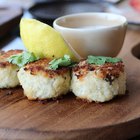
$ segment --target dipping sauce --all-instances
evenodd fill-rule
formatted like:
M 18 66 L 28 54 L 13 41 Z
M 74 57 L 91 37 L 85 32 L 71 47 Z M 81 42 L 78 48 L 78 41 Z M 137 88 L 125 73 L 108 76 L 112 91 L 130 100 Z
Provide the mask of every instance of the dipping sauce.
M 114 17 L 105 16 L 101 15 L 102 16 L 93 15 L 95 16 L 91 15 L 84 17 L 86 16 L 80 16 L 79 14 L 79 17 L 75 16 L 67 18 L 65 18 L 65 19 L 58 22 L 56 23 L 60 26 L 68 28 L 87 28 L 85 29 L 89 28 L 93 28 L 96 29 L 110 27 L 117 26 L 123 23 L 124 21 L 124 19 L 118 20 L 118 18 Z
M 82 58 L 87 58 L 88 55 L 92 55 L 107 56 L 115 57 L 119 52 L 122 47 L 126 31 L 127 22 L 125 17 L 119 15 L 108 13 L 79 13 L 81 14 L 76 14 L 68 15 L 61 17 L 55 20 L 53 24 L 54 28 L 61 34 L 77 58 L 81 59 Z

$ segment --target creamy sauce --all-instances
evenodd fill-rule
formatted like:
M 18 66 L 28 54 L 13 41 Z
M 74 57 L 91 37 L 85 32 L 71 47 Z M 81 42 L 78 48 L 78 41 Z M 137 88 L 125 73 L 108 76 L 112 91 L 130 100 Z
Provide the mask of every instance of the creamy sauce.
M 120 25 L 122 22 L 122 20 L 118 20 L 117 18 L 101 17 L 95 17 L 97 16 L 93 17 L 94 16 L 90 17 L 89 16 L 85 17 L 77 17 L 79 18 L 71 17 L 67 18 L 58 23 L 59 25 L 64 27 L 71 28 L 81 28 L 79 29 L 83 28 L 87 29 L 88 28 L 93 28 L 97 29 L 102 28 L 106 28 L 108 27 Z
M 107 25 L 96 25 L 92 26 L 83 26 L 73 27 L 75 28 L 79 29 L 77 28 L 82 29 L 80 28 L 87 29 L 93 28 L 96 29 L 105 28 L 109 26 Z

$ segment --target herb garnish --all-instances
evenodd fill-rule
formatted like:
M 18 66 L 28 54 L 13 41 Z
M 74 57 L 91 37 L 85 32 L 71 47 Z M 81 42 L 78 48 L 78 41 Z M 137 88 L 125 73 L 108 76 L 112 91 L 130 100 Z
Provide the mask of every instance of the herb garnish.
M 74 62 L 72 62 L 69 55 L 64 55 L 64 57 L 58 59 L 54 59 L 48 64 L 50 64 L 49 68 L 55 70 L 62 66 L 72 66 L 70 65 Z
M 25 51 L 19 54 L 13 55 L 8 58 L 8 62 L 14 64 L 19 65 L 17 66 L 22 67 L 26 64 L 30 62 L 33 62 L 39 59 L 39 58 L 34 55 L 34 54 L 30 52 Z
M 90 56 L 92 55 L 88 56 L 87 62 L 90 64 L 102 65 L 106 63 L 116 63 L 122 61 L 122 59 L 120 58 L 104 57 L 105 56 Z

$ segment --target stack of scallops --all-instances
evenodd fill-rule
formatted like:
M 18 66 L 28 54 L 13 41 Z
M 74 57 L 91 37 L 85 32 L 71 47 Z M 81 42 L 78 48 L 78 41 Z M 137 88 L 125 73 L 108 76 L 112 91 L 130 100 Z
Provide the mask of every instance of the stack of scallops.
M 20 67 L 14 64 L 9 62 L 8 59 L 11 56 L 23 53 L 23 51 L 19 50 L 11 50 L 7 52 L 2 52 L 0 55 L 0 88 L 12 88 L 21 85 L 24 91 L 24 95 L 30 100 L 35 100 L 37 99 L 42 100 L 47 99 L 56 98 L 62 95 L 64 95 L 71 91 L 75 94 L 75 96 L 81 99 L 86 100 L 90 102 L 94 101 L 97 102 L 103 102 L 111 100 L 114 97 L 118 95 L 124 95 L 126 88 L 126 75 L 124 69 L 124 65 L 122 61 L 118 61 L 113 63 L 111 62 L 107 62 L 103 64 L 94 64 L 90 63 L 86 60 L 82 60 L 78 63 L 71 67 L 64 66 L 56 69 L 55 70 L 50 68 L 50 59 L 45 58 L 34 61 L 27 64 L 22 67 Z

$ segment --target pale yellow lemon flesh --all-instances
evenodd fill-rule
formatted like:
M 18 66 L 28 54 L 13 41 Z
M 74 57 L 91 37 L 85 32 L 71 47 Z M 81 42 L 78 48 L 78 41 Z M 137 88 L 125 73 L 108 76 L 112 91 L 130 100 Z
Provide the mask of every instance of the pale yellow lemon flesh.
M 66 43 L 63 39 L 61 35 L 54 29 L 50 26 L 39 21 L 34 19 L 26 19 L 22 18 L 20 24 L 20 35 L 23 42 L 27 50 L 34 53 L 36 56 L 40 57 L 55 58 L 59 58 L 64 56 L 65 54 L 70 55 L 70 56 L 72 60 L 76 60 L 74 55 L 71 51 Z

